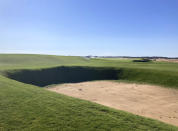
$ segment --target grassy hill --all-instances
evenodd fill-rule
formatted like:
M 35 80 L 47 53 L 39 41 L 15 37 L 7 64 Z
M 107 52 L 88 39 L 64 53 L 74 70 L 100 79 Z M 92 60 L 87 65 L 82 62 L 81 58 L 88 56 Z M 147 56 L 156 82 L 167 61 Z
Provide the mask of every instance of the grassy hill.
M 85 59 L 81 57 L 73 56 L 64 56 L 46 55 L 38 55 L 18 54 L 0 54 L 0 70 L 11 69 L 12 69 L 31 68 L 36 68 L 56 66 L 65 65 L 79 64 L 83 64 L 87 62 L 87 59 Z
M 85 66 L 110 67 L 129 68 L 131 68 L 157 70 L 163 71 L 178 72 L 178 63 L 158 62 L 139 63 L 133 62 L 129 59 L 87 59 L 82 57 L 74 56 L 65 56 L 45 55 L 39 55 L 17 54 L 0 54 L 0 70 L 11 69 L 23 69 L 27 68 L 32 69 L 32 68 L 36 69 L 37 68 L 41 68 L 52 67 L 65 65 L 66 66 L 74 66 L 72 65 L 81 66 Z
M 177 88 L 177 83 L 176 79 L 178 74 L 177 69 L 173 70 L 178 66 L 178 64 L 172 63 L 132 63 L 131 61 L 117 60 L 109 60 L 95 59 L 89 60 L 84 58 L 78 57 L 52 56 L 46 55 L 0 55 L 0 68 L 1 72 L 0 79 L 0 126 L 0 130 L 37 130 L 35 131 L 45 130 L 77 131 L 103 131 L 134 130 L 155 130 L 176 131 L 178 128 L 158 121 L 138 116 L 125 112 L 116 110 L 86 101 L 50 92 L 44 89 L 34 85 L 26 84 L 11 79 L 5 76 L 7 72 L 14 74 L 22 70 L 22 75 L 24 69 L 35 73 L 35 75 L 42 73 L 39 77 L 40 78 L 44 77 L 43 70 L 47 71 L 46 75 L 52 75 L 54 74 L 49 74 L 48 69 L 52 69 L 58 66 L 72 66 L 88 67 L 96 69 L 96 67 L 103 67 L 108 68 L 112 67 L 112 69 L 117 70 L 122 69 L 122 78 L 126 80 L 141 81 L 152 83 L 162 84 L 169 83 L 167 77 L 169 74 L 169 79 L 174 83 L 173 86 Z M 157 83 L 160 75 L 164 81 L 163 83 Z M 157 80 L 151 79 L 154 76 L 159 77 Z M 81 74 L 79 71 L 76 76 Z M 33 74 L 30 78 L 34 78 Z M 145 78 L 149 78 L 148 82 Z M 98 77 L 101 76 L 99 72 Z M 146 71 L 143 74 L 142 71 Z

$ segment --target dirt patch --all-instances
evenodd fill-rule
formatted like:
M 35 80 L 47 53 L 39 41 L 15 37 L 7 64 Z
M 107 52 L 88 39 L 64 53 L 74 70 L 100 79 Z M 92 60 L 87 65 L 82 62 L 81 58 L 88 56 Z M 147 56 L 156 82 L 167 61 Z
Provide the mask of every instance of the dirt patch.
M 178 59 L 156 59 L 156 61 L 161 62 L 169 62 L 178 63 Z
M 139 115 L 149 117 L 155 119 L 178 126 L 178 90 L 149 85 L 136 84 L 122 83 L 107 81 L 95 81 L 93 82 L 86 82 L 71 84 L 66 84 L 58 85 L 47 89 L 49 90 L 75 97 L 91 101 L 107 106 L 117 109 L 126 111 Z

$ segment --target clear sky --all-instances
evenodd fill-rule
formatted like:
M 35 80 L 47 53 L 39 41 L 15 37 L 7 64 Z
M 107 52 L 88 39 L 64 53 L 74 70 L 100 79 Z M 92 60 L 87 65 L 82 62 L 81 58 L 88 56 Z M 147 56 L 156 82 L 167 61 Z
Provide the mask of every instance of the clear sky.
M 178 0 L 0 0 L 0 53 L 30 53 L 35 54 L 39 53 L 44 54 L 69 55 L 117 55 L 124 56 L 122 55 L 137 56 L 169 56 L 173 57 L 178 56 Z

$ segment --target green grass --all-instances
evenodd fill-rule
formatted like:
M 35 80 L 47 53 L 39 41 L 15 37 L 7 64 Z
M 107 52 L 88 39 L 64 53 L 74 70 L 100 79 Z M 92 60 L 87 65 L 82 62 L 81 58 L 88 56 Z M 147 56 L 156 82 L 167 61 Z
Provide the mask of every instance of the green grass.
M 43 55 L 36 55 L 16 54 L 0 54 L 0 70 L 19 69 L 31 69 L 44 68 L 60 66 L 87 66 L 110 67 L 129 68 L 149 69 L 153 70 L 157 70 L 174 72 L 178 73 L 178 63 L 158 62 L 140 63 L 132 62 L 132 60 L 128 59 L 103 59 L 86 59 L 81 57 L 73 56 L 63 56 Z
M 92 63 L 97 63 L 94 65 L 97 65 L 102 66 L 100 65 L 109 66 L 122 68 L 126 68 L 141 69 L 147 69 L 154 70 L 159 71 L 157 70 L 163 71 L 167 71 L 174 72 L 178 73 L 178 63 L 161 62 L 154 62 L 156 61 L 148 62 L 144 63 L 146 62 L 141 63 L 143 62 L 133 62 L 132 63 L 133 59 L 129 60 L 131 59 L 115 59 L 117 60 L 110 59 L 112 60 L 108 59 L 91 59 Z
M 174 63 L 148 62 L 150 63 L 133 63 L 128 60 L 124 60 L 88 59 L 77 57 L 54 56 L 44 55 L 0 55 L 0 69 L 1 73 L 0 78 L 0 130 L 28 130 L 41 131 L 45 130 L 76 131 L 108 131 L 147 130 L 153 131 L 156 130 L 174 131 L 178 130 L 178 127 L 177 127 L 160 122 L 156 120 L 149 119 L 131 114 L 123 111 L 116 110 L 93 103 L 86 101 L 66 96 L 51 92 L 37 86 L 26 84 L 10 79 L 5 76 L 7 72 L 14 73 L 23 69 L 26 69 L 32 71 L 41 71 L 51 69 L 53 69 L 58 66 L 75 66 L 95 68 L 98 67 L 113 68 L 118 71 L 117 73 L 121 80 L 128 80 L 138 82 L 144 82 L 163 85 L 177 88 L 178 70 L 178 64 Z M 76 76 L 81 74 L 79 71 Z M 43 73 L 39 78 L 44 75 Z M 49 72 L 47 72 L 48 76 Z
M 80 57 L 72 56 L 63 56 L 45 55 L 36 55 L 18 54 L 0 54 L 0 70 L 15 69 L 19 69 L 23 68 L 23 69 L 42 68 L 42 67 L 45 68 L 53 66 L 66 65 L 85 64 L 88 60 L 84 58 Z

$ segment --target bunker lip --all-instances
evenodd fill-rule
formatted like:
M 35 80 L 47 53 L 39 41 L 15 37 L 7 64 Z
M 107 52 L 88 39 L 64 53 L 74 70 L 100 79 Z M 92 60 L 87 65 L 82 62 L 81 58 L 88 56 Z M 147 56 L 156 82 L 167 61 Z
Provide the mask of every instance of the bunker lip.
M 62 66 L 60 67 L 48 68 L 32 70 L 26 69 L 23 70 L 7 71 L 5 74 L 7 77 L 24 83 L 38 86 L 43 87 L 53 84 L 70 83 L 75 83 L 87 81 L 100 80 L 117 80 L 119 75 L 118 74 L 119 70 L 111 67 L 94 67 L 76 66 Z
M 178 90 L 175 89 L 165 88 L 157 86 L 142 84 L 138 84 L 122 83 L 107 81 L 96 81 L 92 82 L 85 82 L 72 84 L 72 83 L 68 84 L 64 84 L 53 86 L 55 87 L 47 88 L 47 90 L 48 90 L 74 97 L 83 99 L 98 103 L 107 106 L 117 109 L 122 110 L 133 113 L 139 115 L 155 119 L 174 125 L 178 126 Z
M 58 67 L 45 68 L 37 69 L 26 69 L 12 70 L 8 70 L 3 72 L 3 75 L 11 79 L 22 82 L 27 84 L 31 84 L 36 86 L 43 87 L 54 84 L 69 83 L 75 83 L 87 81 L 100 80 L 124 80 L 138 82 L 145 83 L 149 83 L 158 85 L 162 85 L 166 87 L 173 88 L 178 88 L 178 75 L 173 73 L 159 70 L 156 71 L 152 69 L 128 68 L 108 67 L 104 67 L 84 66 L 60 66 Z

